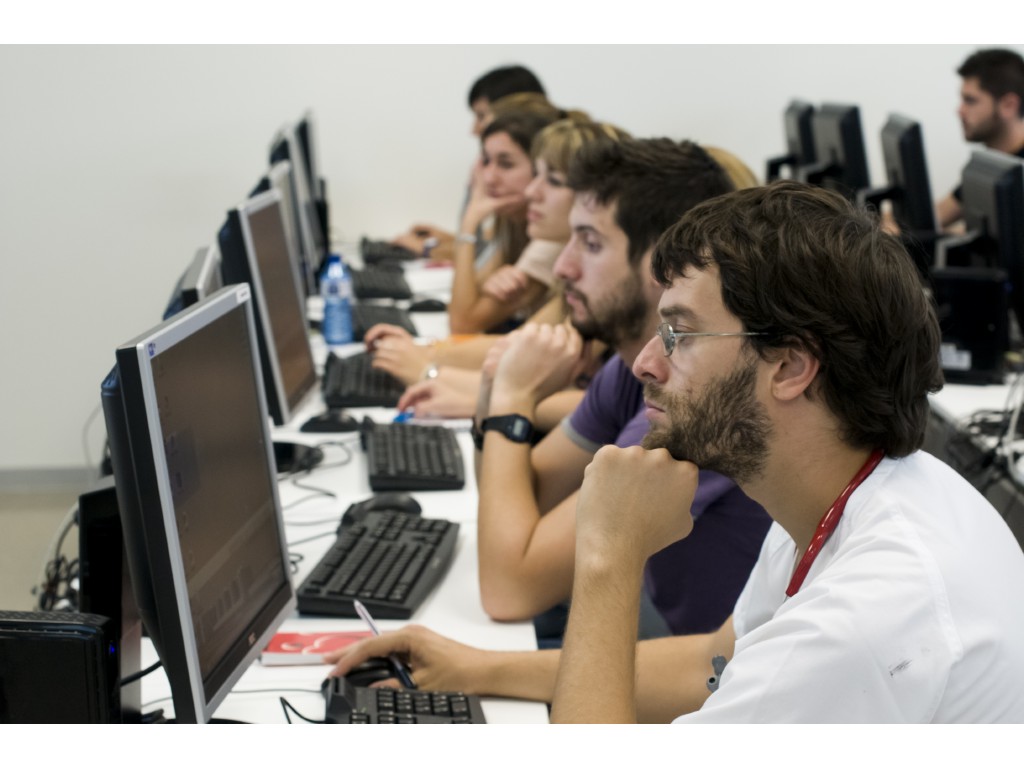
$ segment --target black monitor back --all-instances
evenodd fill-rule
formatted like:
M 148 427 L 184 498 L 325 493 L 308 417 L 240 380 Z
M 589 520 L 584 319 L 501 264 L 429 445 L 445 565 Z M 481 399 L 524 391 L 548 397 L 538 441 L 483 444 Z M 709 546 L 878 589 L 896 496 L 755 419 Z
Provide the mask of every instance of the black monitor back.
M 812 116 L 812 125 L 816 158 L 815 164 L 802 168 L 800 173 L 802 180 L 837 191 L 852 200 L 859 190 L 870 186 L 859 108 L 853 105 L 825 104 Z

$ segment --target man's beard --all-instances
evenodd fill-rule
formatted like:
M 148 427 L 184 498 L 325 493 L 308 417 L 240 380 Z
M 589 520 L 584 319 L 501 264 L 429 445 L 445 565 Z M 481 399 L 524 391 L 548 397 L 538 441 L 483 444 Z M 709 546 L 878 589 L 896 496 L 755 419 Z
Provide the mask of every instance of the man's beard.
M 642 444 L 645 449 L 665 447 L 675 459 L 689 461 L 704 469 L 715 471 L 740 483 L 753 479 L 763 472 L 768 457 L 768 441 L 772 433 L 771 424 L 763 406 L 756 399 L 754 393 L 757 374 L 756 360 L 726 376 L 713 379 L 704 389 L 703 394 L 695 398 L 667 392 L 663 387 L 649 382 L 644 385 L 644 398 L 664 411 L 666 425 L 652 425 Z
M 618 348 L 624 343 L 638 339 L 645 331 L 649 323 L 650 308 L 639 275 L 632 273 L 628 281 L 614 294 L 610 295 L 604 305 L 598 307 L 596 313 L 586 297 L 579 293 L 574 294 L 586 310 L 587 316 L 581 320 L 576 319 L 570 306 L 566 305 L 566 312 L 570 316 L 572 325 L 585 340 L 595 339 L 603 342 L 613 348 Z M 566 290 L 572 290 L 572 284 L 566 284 Z
M 964 125 L 964 137 L 966 141 L 981 143 L 987 145 L 997 139 L 1003 133 L 1004 126 L 994 108 L 993 113 L 987 118 L 969 129 Z

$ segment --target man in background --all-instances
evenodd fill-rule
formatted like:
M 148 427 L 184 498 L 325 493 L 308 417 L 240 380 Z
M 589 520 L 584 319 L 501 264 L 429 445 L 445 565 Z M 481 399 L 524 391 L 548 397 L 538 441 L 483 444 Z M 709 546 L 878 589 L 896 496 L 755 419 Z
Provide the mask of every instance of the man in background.
M 985 49 L 976 52 L 966 59 L 957 72 L 962 78 L 960 106 L 958 112 L 966 141 L 981 143 L 984 147 L 1024 158 L 1024 59 L 1016 52 L 1004 49 Z M 936 209 L 939 228 L 944 230 L 962 219 L 961 186 L 959 186 L 937 203 Z

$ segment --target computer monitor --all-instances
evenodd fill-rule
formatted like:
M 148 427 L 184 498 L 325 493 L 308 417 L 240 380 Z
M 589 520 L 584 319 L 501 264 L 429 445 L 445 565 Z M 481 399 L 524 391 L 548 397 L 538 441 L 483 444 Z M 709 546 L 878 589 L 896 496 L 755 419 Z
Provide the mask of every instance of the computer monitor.
M 934 247 L 937 236 L 937 227 L 924 146 L 921 125 L 910 118 L 892 113 L 881 131 L 882 154 L 888 182 L 886 187 L 860 190 L 857 202 L 863 206 L 871 205 L 879 209 L 883 200 L 891 201 L 893 217 L 900 230 L 902 240 L 923 274 L 927 274 L 934 261 Z
M 963 172 L 961 202 L 966 235 L 942 240 L 946 265 L 962 265 L 1005 270 L 1009 282 L 1010 304 L 1019 326 L 1024 327 L 1024 161 L 1014 156 L 994 150 L 982 149 L 974 151 Z
M 813 164 L 816 158 L 811 121 L 815 110 L 812 104 L 799 100 L 792 100 L 784 112 L 784 128 L 787 150 L 787 154 L 767 160 L 766 180 L 770 182 L 781 178 L 781 169 L 789 167 L 789 178 L 794 178 L 799 167 Z
M 306 261 L 315 266 L 315 274 L 319 275 L 328 251 L 326 232 L 317 209 L 317 197 L 311 192 L 317 185 L 307 175 L 306 165 L 295 125 L 289 124 L 282 127 L 275 135 L 272 141 L 269 155 L 271 165 L 286 160 L 291 162 L 296 198 L 296 210 L 300 239 Z
M 799 168 L 798 178 L 803 181 L 831 189 L 853 200 L 859 190 L 870 186 L 859 108 L 853 105 L 823 104 L 811 119 L 816 159 L 814 164 Z
M 219 250 L 216 244 L 199 248 L 176 284 L 163 315 L 163 319 L 167 319 L 183 309 L 196 303 L 225 285 L 221 275 Z
M 199 249 L 183 276 L 182 283 L 182 298 L 185 307 L 192 306 L 217 291 L 224 285 L 221 274 L 220 253 L 216 243 Z
M 329 222 L 326 182 L 322 172 L 318 139 L 318 132 L 312 110 L 307 110 L 295 125 L 295 133 L 306 170 L 306 176 L 311 188 L 310 192 L 318 221 L 322 249 L 325 256 L 330 251 Z
M 297 268 L 288 247 L 281 210 L 280 192 L 273 189 L 254 196 L 230 211 L 218 235 L 224 283 L 248 283 L 253 289 L 258 340 L 269 413 L 276 424 L 283 425 L 289 421 L 296 406 L 317 383 L 317 375 L 309 343 L 303 296 Z
M 322 196 L 321 181 L 322 177 L 315 119 L 312 110 L 307 110 L 295 125 L 295 133 L 303 162 L 307 181 L 310 186 L 310 195 L 313 200 L 319 200 Z
M 272 166 L 251 193 L 250 197 L 271 189 L 277 189 L 281 197 L 281 209 L 285 231 L 286 239 L 300 275 L 300 282 L 305 296 L 315 295 L 317 289 L 316 268 L 312 262 L 308 261 L 300 233 L 297 211 L 298 205 L 291 162 L 283 159 Z
M 295 606 L 260 370 L 249 285 L 229 286 L 116 349 L 116 365 L 102 385 L 102 397 L 129 570 L 139 610 L 170 683 L 177 722 L 206 722 Z

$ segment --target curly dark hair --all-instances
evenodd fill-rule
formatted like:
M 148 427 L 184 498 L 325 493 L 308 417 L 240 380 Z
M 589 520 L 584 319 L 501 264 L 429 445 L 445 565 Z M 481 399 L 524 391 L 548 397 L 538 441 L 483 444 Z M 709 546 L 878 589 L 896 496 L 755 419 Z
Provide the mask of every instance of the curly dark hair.
M 765 334 L 747 339 L 762 359 L 773 359 L 781 347 L 804 347 L 820 361 L 819 375 L 808 397 L 820 397 L 842 425 L 842 440 L 858 448 L 881 448 L 892 457 L 906 456 L 921 446 L 929 416 L 928 393 L 939 390 L 943 383 L 939 350 L 941 335 L 933 304 L 926 293 L 911 259 L 898 239 L 881 231 L 874 216 L 859 210 L 838 194 L 808 185 L 785 181 L 724 195 L 694 208 L 658 242 L 651 265 L 655 279 L 667 286 L 689 268 L 703 270 L 713 265 L 718 268 L 724 305 L 743 322 L 744 329 Z

